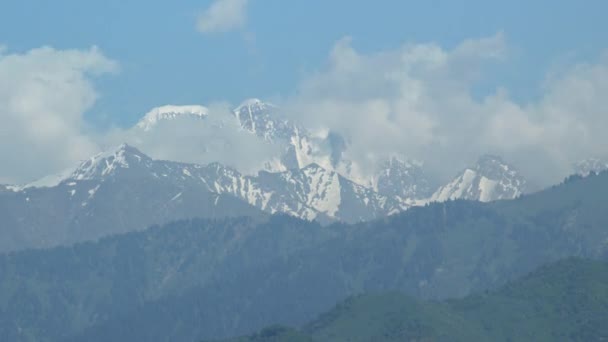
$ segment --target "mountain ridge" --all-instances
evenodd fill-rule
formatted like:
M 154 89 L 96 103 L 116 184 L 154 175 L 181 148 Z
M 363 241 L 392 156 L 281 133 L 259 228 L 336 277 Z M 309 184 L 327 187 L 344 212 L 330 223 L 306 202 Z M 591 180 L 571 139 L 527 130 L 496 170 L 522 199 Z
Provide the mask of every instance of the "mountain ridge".
M 349 222 L 365 221 L 396 213 L 407 208 L 403 203 L 376 193 L 316 164 L 311 164 L 304 168 L 277 173 L 261 172 L 257 176 L 244 175 L 236 170 L 217 163 L 202 165 L 154 160 L 133 147 L 123 144 L 116 149 L 101 153 L 83 162 L 73 170 L 53 179 L 53 183 L 37 184 L 0 192 L 0 212 L 4 210 L 8 219 L 4 247 L 0 243 L 0 250 L 10 249 L 11 242 L 16 243 L 12 250 L 30 247 L 47 247 L 64 243 L 98 238 L 105 235 L 143 229 L 153 224 L 163 224 L 173 220 L 200 217 L 215 217 L 221 213 L 234 212 L 229 216 L 257 215 L 256 210 L 270 214 L 284 213 L 309 220 L 317 220 L 327 223 L 338 220 Z M 27 231 L 43 229 L 44 222 L 48 223 L 45 241 L 34 242 L 36 234 Z M 76 237 L 70 237 L 68 231 L 77 231 Z M 225 206 L 220 209 L 220 198 Z M 107 212 L 112 206 L 116 212 Z M 87 231 L 94 232 L 87 238 Z M 59 230 L 64 232 L 53 237 Z M 131 208 L 137 202 L 139 207 Z

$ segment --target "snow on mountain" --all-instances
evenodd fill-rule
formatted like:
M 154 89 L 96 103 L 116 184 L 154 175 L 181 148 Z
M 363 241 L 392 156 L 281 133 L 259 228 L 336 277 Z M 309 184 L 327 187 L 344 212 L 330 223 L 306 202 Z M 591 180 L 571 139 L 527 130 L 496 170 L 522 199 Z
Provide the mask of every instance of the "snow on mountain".
M 513 166 L 506 164 L 500 157 L 489 155 L 485 155 L 480 158 L 475 167 L 466 169 L 449 183 L 439 188 L 430 198 L 430 202 L 441 202 L 449 200 L 460 199 L 475 200 L 486 202 L 504 199 L 512 199 L 522 194 L 526 189 L 526 181 Z
M 251 119 L 253 119 L 252 116 L 255 113 L 264 112 L 269 109 L 273 109 L 277 108 L 273 104 L 264 102 L 262 100 L 255 98 L 251 98 L 243 101 L 239 106 L 234 109 L 234 112 L 240 116 L 247 116 Z
M 312 132 L 283 116 L 279 107 L 256 98 L 246 100 L 234 109 L 231 117 L 215 118 L 220 122 L 237 119 L 234 127 L 242 130 L 243 134 L 252 134 L 279 147 L 273 152 L 276 156 L 267 157 L 260 167 L 263 171 L 276 172 L 284 172 L 295 169 L 302 169 L 311 164 L 317 164 L 326 170 L 337 172 L 340 176 L 365 187 L 371 188 L 374 192 L 410 205 L 418 204 L 427 199 L 438 201 L 456 198 L 463 198 L 489 201 L 517 196 L 526 185 L 524 179 L 511 167 L 495 157 L 487 156 L 481 159 L 477 166 L 468 169 L 451 182 L 433 193 L 431 184 L 420 164 L 393 157 L 379 165 L 376 172 L 371 174 L 363 173 L 361 167 L 354 162 L 343 157 L 343 153 L 348 147 L 342 138 L 331 132 Z M 165 121 L 170 121 L 182 118 L 197 118 L 204 119 L 213 114 L 205 106 L 165 106 L 154 108 L 136 125 L 145 132 Z M 577 167 L 579 173 L 587 174 L 593 170 L 597 171 L 608 166 L 599 160 L 586 160 Z M 207 147 L 231 143 L 223 140 L 214 145 L 214 140 L 206 143 Z M 46 179 L 50 185 L 58 181 Z M 238 170 L 249 174 L 253 170 Z M 220 136 L 209 139 L 221 139 Z M 231 125 L 225 125 L 230 129 Z M 111 172 L 111 168 L 105 172 Z
M 135 166 L 140 166 L 144 165 L 148 167 L 152 166 L 152 160 L 147 156 L 135 148 L 126 144 L 122 144 L 118 148 L 100 153 L 83 162 L 70 174 L 70 178 L 76 180 L 87 180 L 100 179 L 106 176 L 112 175 L 121 169 L 129 169 Z
M 431 193 L 429 182 L 425 177 L 419 164 L 402 162 L 396 157 L 379 166 L 380 171 L 374 176 L 364 176 L 357 164 L 340 156 L 346 147 L 343 138 L 331 132 L 318 132 L 314 134 L 301 126 L 280 117 L 280 109 L 272 104 L 265 103 L 258 99 L 250 99 L 245 101 L 233 111 L 235 115 L 244 129 L 265 139 L 275 141 L 282 141 L 285 145 L 285 152 L 281 158 L 282 167 L 267 168 L 268 171 L 302 168 L 312 164 L 317 164 L 326 170 L 335 171 L 343 177 L 363 186 L 371 187 L 376 191 L 388 197 L 396 197 L 403 201 L 410 201 L 428 197 Z
M 426 198 L 432 194 L 432 189 L 430 183 L 423 170 L 421 162 L 413 161 L 404 161 L 394 157 L 381 164 L 372 181 L 373 189 L 379 193 L 391 197 L 395 197 L 405 201 Z
M 596 158 L 590 158 L 581 161 L 574 165 L 575 173 L 585 177 L 593 173 L 599 173 L 605 170 L 608 170 L 608 161 L 601 160 Z
M 244 134 L 252 134 L 267 141 L 283 146 L 283 152 L 272 161 L 267 163 L 266 171 L 282 171 L 295 168 L 301 168 L 311 163 L 315 162 L 327 168 L 333 168 L 331 161 L 331 153 L 327 145 L 326 137 L 316 137 L 304 128 L 282 116 L 278 107 L 272 104 L 264 102 L 258 99 L 247 99 L 232 111 L 233 115 L 232 119 L 236 119 L 236 127 L 242 128 Z M 142 118 L 136 126 L 145 132 L 160 124 L 174 120 L 194 117 L 199 118 L 206 118 L 214 115 L 204 106 L 164 106 L 153 109 Z M 214 122 L 221 122 L 230 118 L 214 117 Z M 213 140 L 208 143 L 213 146 Z
M 110 235 L 145 229 L 152 225 L 197 217 L 206 218 L 218 218 L 240 216 L 259 216 L 259 211 L 236 197 L 211 191 L 204 178 L 196 178 L 203 166 L 153 160 L 126 144 L 115 149 L 98 155 L 81 163 L 67 176 L 56 177 L 55 185 L 47 184 L 43 187 L 22 187 L 11 192 L 0 191 L 0 213 L 7 228 L 0 240 L 0 252 L 28 248 L 42 248 L 96 239 Z
M 301 171 L 304 182 L 308 187 L 305 195 L 307 204 L 321 212 L 325 213 L 331 217 L 335 217 L 340 207 L 341 201 L 341 194 L 340 177 L 336 172 L 328 171 L 315 164 L 310 164 Z
M 151 129 L 160 122 L 164 120 L 172 120 L 178 118 L 204 118 L 209 114 L 209 110 L 205 106 L 195 105 L 178 106 L 172 105 L 163 106 L 154 108 L 147 113 L 135 126 L 146 131 Z
M 76 181 L 100 179 L 105 176 L 110 175 L 118 169 L 128 169 L 133 161 L 150 163 L 152 160 L 135 148 L 126 144 L 122 144 L 116 148 L 98 154 L 83 162 L 75 168 L 69 168 L 57 174 L 49 175 L 32 182 L 19 186 L 8 186 L 7 188 L 16 192 L 32 188 L 52 188 L 69 181 Z
M 324 142 L 323 139 L 315 138 L 306 129 L 287 119 L 282 117 L 278 107 L 268 103 L 263 102 L 258 99 L 250 99 L 245 101 L 234 110 L 233 112 L 241 127 L 248 132 L 257 136 L 265 140 L 275 142 L 283 145 L 283 153 L 279 158 L 281 166 L 266 169 L 267 171 L 284 170 L 302 168 L 314 162 L 320 163 L 327 167 L 331 167 L 331 165 L 319 160 L 319 156 L 314 155 L 321 147 Z
M 169 183 L 173 188 L 186 189 L 192 192 L 200 191 L 218 195 L 229 195 L 261 210 L 271 213 L 284 213 L 305 219 L 339 220 L 354 222 L 380 217 L 406 209 L 400 201 L 376 193 L 350 181 L 333 171 L 325 169 L 316 164 L 311 164 L 301 169 L 294 169 L 278 173 L 262 172 L 255 176 L 245 175 L 234 169 L 215 163 L 204 166 L 200 165 L 154 160 L 133 147 L 123 144 L 117 148 L 97 155 L 83 162 L 71 172 L 53 177 L 53 182 L 46 183 L 44 188 L 55 188 L 66 185 L 68 191 L 76 191 L 70 195 L 83 207 L 89 204 L 91 199 L 106 182 L 121 183 L 127 189 L 133 181 Z M 79 185 L 87 183 L 87 191 L 78 189 Z M 86 192 L 90 195 L 85 198 L 73 195 Z M 43 187 L 27 186 L 20 189 L 25 192 L 29 189 Z M 174 194 L 170 201 L 178 200 L 181 196 Z M 164 194 L 151 194 L 151 196 L 164 196 Z M 133 193 L 133 197 L 141 194 Z
M 378 213 L 396 212 L 413 205 L 423 203 L 427 198 L 436 201 L 458 198 L 477 199 L 483 201 L 513 197 L 520 193 L 525 181 L 517 175 L 515 170 L 495 157 L 482 158 L 475 168 L 468 169 L 450 183 L 434 193 L 420 163 L 391 158 L 377 167 L 377 172 L 365 176 L 358 164 L 342 157 L 346 144 L 341 137 L 331 132 L 321 132 L 313 133 L 281 116 L 279 108 L 258 99 L 248 99 L 233 110 L 233 115 L 214 119 L 209 123 L 236 120 L 233 125 L 225 125 L 228 130 L 236 129 L 236 134 L 250 134 L 283 147 L 283 152 L 264 161 L 264 170 L 257 176 L 243 176 L 242 171 L 251 174 L 251 170 L 232 170 L 222 167 L 226 174 L 216 174 L 216 180 L 202 173 L 201 167 L 183 166 L 192 176 L 190 182 L 208 185 L 208 190 L 217 194 L 229 194 L 267 212 L 283 212 L 311 220 L 321 215 L 331 218 L 346 220 L 368 219 L 376 217 Z M 95 156 L 75 168 L 56 176 L 48 177 L 21 187 L 12 187 L 13 192 L 28 188 L 52 187 L 64 182 L 102 179 L 117 173 L 121 177 L 130 174 L 146 173 L 156 178 L 184 177 L 180 170 L 174 171 L 176 163 L 155 161 L 132 147 L 123 145 L 118 148 Z M 145 132 L 162 123 L 186 118 L 209 119 L 213 114 L 204 106 L 161 106 L 153 109 L 144 116 L 136 126 Z M 349 205 L 353 208 L 374 207 L 372 211 L 363 210 L 364 214 L 356 215 L 348 210 Z M 223 135 L 219 137 L 210 137 L 205 146 L 223 145 L 225 140 L 215 145 L 213 139 L 222 139 Z
M 216 192 L 233 195 L 269 213 L 284 213 L 308 220 L 319 219 L 329 219 L 356 222 L 381 217 L 407 209 L 398 201 L 378 194 L 346 179 L 335 172 L 323 168 L 316 164 L 311 164 L 301 169 L 294 169 L 279 173 L 261 172 L 256 176 L 243 176 L 235 170 L 224 167 L 218 164 L 213 164 L 207 167 L 213 169 L 213 176 L 208 181 Z
M 259 138 L 279 146 L 277 155 L 263 163 L 263 170 L 271 172 L 282 172 L 294 169 L 302 169 L 311 164 L 317 164 L 326 170 L 338 172 L 342 177 L 366 187 L 370 187 L 385 196 L 410 203 L 430 195 L 430 187 L 420 167 L 410 163 L 405 163 L 395 158 L 379 166 L 379 172 L 375 175 L 366 175 L 361 172 L 361 168 L 355 163 L 342 157 L 347 146 L 343 138 L 336 134 L 328 131 L 312 132 L 281 115 L 280 108 L 272 104 L 264 102 L 258 99 L 247 99 L 232 111 L 233 117 L 237 122 L 236 127 L 242 128 L 242 134 L 252 134 Z M 200 111 L 192 110 L 192 106 L 176 107 L 172 105 L 151 110 L 137 126 L 147 130 L 163 121 L 189 117 L 189 114 L 179 116 L 173 113 L 187 113 L 196 112 L 201 113 L 201 117 L 210 118 L 215 113 L 208 113 L 204 106 Z M 231 118 L 215 118 L 215 121 L 228 120 Z M 214 141 L 207 141 L 207 146 L 213 146 Z M 238 170 L 249 174 L 252 170 Z
M 248 99 L 232 111 L 242 128 L 262 138 L 270 141 L 274 141 L 278 139 L 282 139 L 288 141 L 293 134 L 296 126 L 288 120 L 279 117 L 277 107 L 271 104 L 263 102 L 258 99 Z

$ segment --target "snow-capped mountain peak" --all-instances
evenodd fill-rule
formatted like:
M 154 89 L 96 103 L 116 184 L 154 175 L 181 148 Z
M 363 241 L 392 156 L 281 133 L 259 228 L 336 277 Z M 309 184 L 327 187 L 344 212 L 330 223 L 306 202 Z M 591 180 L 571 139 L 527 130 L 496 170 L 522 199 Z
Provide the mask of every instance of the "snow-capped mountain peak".
M 277 113 L 278 107 L 262 101 L 258 99 L 248 99 L 232 111 L 242 128 L 258 136 L 270 141 L 278 139 L 285 139 L 287 142 L 294 133 L 294 125 L 287 120 L 278 117 Z
M 151 109 L 137 124 L 137 127 L 146 131 L 152 129 L 155 125 L 164 120 L 170 120 L 181 117 L 204 118 L 209 114 L 208 108 L 198 105 L 186 105 L 182 106 L 170 105 L 166 105 Z
M 522 194 L 526 189 L 526 181 L 514 167 L 504 162 L 500 157 L 492 155 L 483 155 L 478 161 L 474 167 L 468 168 L 446 185 L 438 189 L 431 197 L 430 201 L 439 202 L 456 199 L 478 200 L 484 202 L 505 199 L 512 199 Z
M 118 169 L 127 169 L 134 164 L 144 162 L 151 162 L 150 158 L 132 146 L 126 144 L 122 144 L 117 147 L 98 154 L 82 162 L 76 167 L 69 168 L 58 173 L 49 175 L 24 185 L 7 187 L 7 189 L 17 192 L 27 189 L 34 188 L 51 188 L 68 181 L 75 181 L 99 179 L 111 174 Z
M 128 169 L 135 165 L 147 162 L 151 162 L 151 159 L 134 147 L 126 144 L 122 144 L 116 148 L 98 154 L 82 163 L 71 173 L 70 178 L 77 180 L 83 180 L 98 179 L 113 174 L 116 170 L 123 169 Z
M 245 113 L 256 113 L 271 109 L 277 108 L 273 104 L 267 103 L 259 99 L 255 98 L 251 98 L 244 101 L 237 107 L 234 109 L 234 113 L 238 116 Z

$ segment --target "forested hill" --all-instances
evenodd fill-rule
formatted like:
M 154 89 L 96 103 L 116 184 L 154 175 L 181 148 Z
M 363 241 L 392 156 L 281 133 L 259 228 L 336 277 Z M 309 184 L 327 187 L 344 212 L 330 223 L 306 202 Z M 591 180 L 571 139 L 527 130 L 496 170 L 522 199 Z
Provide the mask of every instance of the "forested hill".
M 495 288 L 520 277 L 542 265 L 572 256 L 599 259 L 608 256 L 608 173 L 582 179 L 572 179 L 566 183 L 540 193 L 510 201 L 483 204 L 478 202 L 456 201 L 416 208 L 383 220 L 355 225 L 336 224 L 328 227 L 284 216 L 266 218 L 181 221 L 161 227 L 67 247 L 15 253 L 0 257 L 0 335 L 11 341 L 55 341 L 65 339 L 96 341 L 122 340 L 173 341 L 222 338 L 247 334 L 273 324 L 301 326 L 347 297 L 362 293 L 396 291 L 421 299 L 439 299 L 459 297 Z
M 440 302 L 421 301 L 396 293 L 357 296 L 340 303 L 334 308 L 300 330 L 278 326 L 267 328 L 251 336 L 229 340 L 235 342 L 357 341 L 521 341 L 600 341 L 608 339 L 608 263 L 578 259 L 568 259 L 544 267 L 493 292 Z

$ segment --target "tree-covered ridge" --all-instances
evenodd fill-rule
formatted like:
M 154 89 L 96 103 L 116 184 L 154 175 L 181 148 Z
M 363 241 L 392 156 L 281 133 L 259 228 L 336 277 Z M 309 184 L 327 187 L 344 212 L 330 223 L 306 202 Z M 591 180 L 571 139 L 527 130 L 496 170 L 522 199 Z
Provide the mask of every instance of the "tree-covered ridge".
M 230 341 L 282 342 L 303 341 L 307 338 L 311 341 L 464 341 L 600 341 L 608 339 L 608 263 L 579 259 L 568 259 L 544 267 L 493 292 L 440 302 L 416 300 L 400 293 L 391 293 L 351 297 L 300 330 L 285 328 L 269 328 L 248 337 L 238 338 Z
M 122 340 L 171 341 L 219 338 L 247 334 L 273 324 L 297 326 L 304 324 L 349 296 L 363 293 L 397 291 L 416 298 L 437 299 L 460 297 L 500 286 L 527 273 L 544 264 L 572 256 L 600 259 L 608 257 L 608 174 L 572 181 L 540 193 L 515 200 L 486 204 L 462 201 L 433 204 L 379 221 L 354 225 L 336 224 L 328 227 L 283 216 L 250 219 L 190 220 L 68 247 L 21 252 L 0 257 L 0 335 L 12 341 L 53 341 L 67 339 L 94 341 Z

